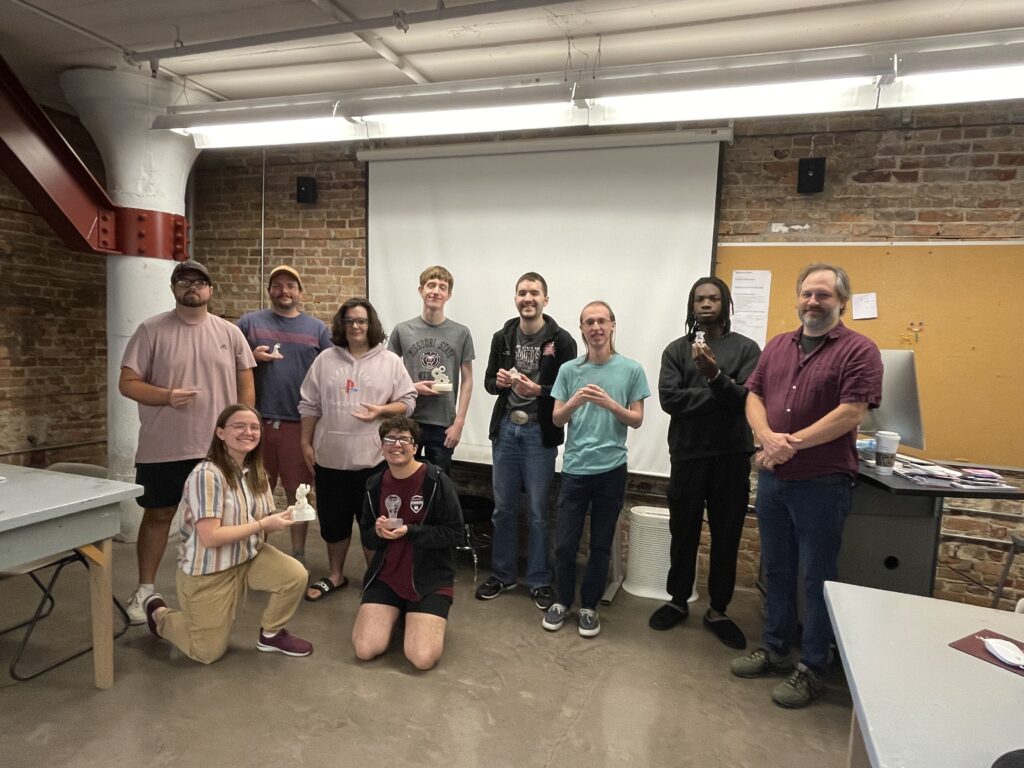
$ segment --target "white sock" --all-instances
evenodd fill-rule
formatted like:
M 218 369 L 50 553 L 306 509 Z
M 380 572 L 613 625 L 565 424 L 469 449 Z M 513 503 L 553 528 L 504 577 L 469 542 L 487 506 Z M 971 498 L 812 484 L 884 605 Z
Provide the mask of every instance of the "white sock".
M 155 592 L 155 584 L 139 584 L 136 591 L 139 596 L 140 600 L 144 600 Z
M 264 630 L 261 630 L 263 637 L 269 639 L 274 637 L 279 634 L 280 630 L 272 632 L 268 632 Z

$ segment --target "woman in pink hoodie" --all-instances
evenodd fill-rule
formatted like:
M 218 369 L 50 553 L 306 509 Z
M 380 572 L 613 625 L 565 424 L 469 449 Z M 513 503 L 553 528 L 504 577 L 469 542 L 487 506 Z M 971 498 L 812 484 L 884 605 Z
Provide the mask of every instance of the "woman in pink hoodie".
M 379 468 L 381 456 L 378 426 L 380 420 L 393 416 L 412 414 L 415 404 L 415 388 L 401 358 L 384 348 L 385 333 L 375 310 L 366 298 L 353 298 L 343 304 L 332 321 L 332 340 L 335 346 L 322 352 L 314 361 L 301 386 L 299 407 L 302 429 L 302 448 L 305 460 L 314 473 L 321 536 L 327 544 L 329 573 L 309 586 L 306 601 L 320 601 L 347 584 L 343 571 L 354 521 L 361 509 L 367 479 Z M 367 563 L 372 553 L 364 549 Z

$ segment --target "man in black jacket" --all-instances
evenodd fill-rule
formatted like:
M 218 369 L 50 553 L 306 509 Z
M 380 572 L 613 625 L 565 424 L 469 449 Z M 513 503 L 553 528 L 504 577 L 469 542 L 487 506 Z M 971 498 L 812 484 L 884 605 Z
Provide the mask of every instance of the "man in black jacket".
M 663 353 L 659 382 L 661 408 L 671 416 L 668 439 L 672 467 L 668 491 L 671 539 L 670 566 L 666 588 L 672 599 L 652 614 L 648 625 L 655 630 L 668 630 L 689 616 L 687 600 L 692 592 L 705 506 L 712 537 L 708 583 L 710 606 L 702 621 L 725 645 L 742 650 L 747 644 L 742 631 L 725 613 L 734 591 L 737 554 L 749 500 L 750 456 L 753 452 L 752 435 L 745 416 L 746 390 L 743 385 L 756 366 L 761 351 L 755 342 L 730 330 L 731 295 L 728 286 L 716 277 L 700 278 L 691 289 L 687 304 L 686 335 L 670 343 Z
M 548 550 L 548 493 L 554 473 L 557 448 L 564 440 L 564 429 L 553 424 L 551 389 L 560 366 L 575 357 L 577 348 L 573 337 L 542 311 L 549 304 L 547 284 L 541 275 L 530 271 L 517 280 L 514 300 L 518 314 L 493 335 L 484 384 L 486 391 L 497 396 L 492 414 L 489 434 L 492 444 L 494 508 L 493 521 L 492 575 L 475 591 L 478 599 L 489 600 L 516 586 L 518 542 L 517 533 L 517 513 L 520 489 L 526 492 L 528 504 L 528 546 L 526 584 L 537 607 L 546 611 L 554 601 Z

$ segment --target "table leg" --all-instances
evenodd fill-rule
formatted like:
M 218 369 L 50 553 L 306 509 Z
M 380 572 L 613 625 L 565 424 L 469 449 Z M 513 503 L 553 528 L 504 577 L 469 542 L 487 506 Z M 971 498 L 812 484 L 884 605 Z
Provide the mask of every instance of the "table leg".
M 95 687 L 102 689 L 112 688 L 114 682 L 113 661 L 113 612 L 112 589 L 112 540 L 108 538 L 91 546 L 84 547 L 80 550 L 90 561 L 90 594 Z
M 855 711 L 852 713 L 850 737 L 848 751 L 848 768 L 871 768 L 871 764 L 866 749 L 862 731 Z

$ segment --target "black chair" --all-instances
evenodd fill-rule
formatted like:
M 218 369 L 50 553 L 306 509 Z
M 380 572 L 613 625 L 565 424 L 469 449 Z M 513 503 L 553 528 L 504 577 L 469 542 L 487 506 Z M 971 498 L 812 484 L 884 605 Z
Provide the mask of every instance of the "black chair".
M 463 543 L 456 546 L 457 550 L 470 552 L 472 558 L 474 570 L 474 582 L 477 582 L 479 555 L 479 550 L 490 545 L 492 540 L 489 534 L 477 532 L 476 526 L 491 522 L 494 506 L 493 499 L 484 496 L 460 494 L 459 499 L 462 511 L 465 531 Z
M 27 575 L 41 591 L 42 597 L 32 617 L 26 620 L 0 630 L 0 635 L 27 627 L 9 669 L 12 678 L 19 681 L 27 681 L 83 655 L 92 650 L 92 644 L 86 647 L 34 671 L 23 674 L 17 669 L 31 637 L 39 622 L 49 616 L 55 608 L 53 589 L 64 568 L 75 563 L 81 563 L 87 571 L 89 567 L 88 559 L 77 550 L 72 550 L 34 561 L 0 573 L 0 580 L 9 579 Z M 48 470 L 106 478 L 106 469 L 98 466 L 74 463 L 52 464 Z M 113 605 L 122 618 L 123 628 L 115 634 L 115 638 L 122 636 L 130 626 L 130 620 L 123 606 L 115 596 Z M 39 577 L 48 568 L 54 568 L 46 582 Z
M 1024 552 L 1024 536 L 1016 534 L 1010 534 L 1010 548 L 1006 557 L 1006 561 L 996 588 L 991 605 L 992 608 L 998 608 L 1011 567 L 1017 555 Z

